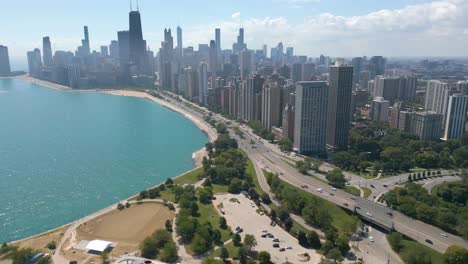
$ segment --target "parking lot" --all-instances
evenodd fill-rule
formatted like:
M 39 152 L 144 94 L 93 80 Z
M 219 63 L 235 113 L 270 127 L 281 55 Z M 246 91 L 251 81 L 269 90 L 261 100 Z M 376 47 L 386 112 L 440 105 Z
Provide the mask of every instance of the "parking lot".
M 258 252 L 262 251 L 266 251 L 271 254 L 271 258 L 274 263 L 283 263 L 287 261 L 294 263 L 304 263 L 303 253 L 308 253 L 311 259 L 305 263 L 319 263 L 320 259 L 320 255 L 313 250 L 306 249 L 299 245 L 298 240 L 277 225 L 272 227 L 270 218 L 265 215 L 261 215 L 257 212 L 258 208 L 254 203 L 243 195 L 224 194 L 222 195 L 216 195 L 216 200 L 212 201 L 217 209 L 223 212 L 229 226 L 235 231 L 238 226 L 244 230 L 241 233 L 242 240 L 246 234 L 250 234 L 254 235 L 258 243 L 255 248 Z M 265 237 L 262 238 L 262 233 Z

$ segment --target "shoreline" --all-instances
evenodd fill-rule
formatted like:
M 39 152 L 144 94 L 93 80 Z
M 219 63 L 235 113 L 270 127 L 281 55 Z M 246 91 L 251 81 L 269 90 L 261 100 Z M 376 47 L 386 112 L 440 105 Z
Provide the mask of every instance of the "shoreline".
M 21 75 L 23 76 L 7 77 L 9 78 L 13 78 L 29 82 L 50 89 L 64 91 L 87 92 L 95 92 L 118 96 L 125 96 L 141 98 L 149 100 L 181 115 L 196 125 L 201 131 L 201 132 L 207 136 L 209 142 L 214 142 L 217 137 L 217 131 L 203 120 L 187 112 L 183 109 L 164 100 L 153 96 L 144 91 L 126 90 L 102 90 L 98 89 L 80 90 L 64 86 L 33 78 L 27 75 Z M 39 237 L 72 225 L 85 219 L 89 220 L 90 217 L 94 218 L 111 209 L 115 209 L 118 203 L 124 202 L 133 199 L 139 195 L 138 193 L 126 198 L 83 217 L 57 227 L 47 230 L 43 232 L 20 239 L 8 242 L 8 244 L 15 244 Z M 207 155 L 205 147 L 202 148 L 192 153 L 193 168 L 174 177 L 170 179 L 176 179 L 199 168 L 203 157 Z M 149 189 L 157 187 L 164 183 L 164 181 L 156 185 L 146 188 Z

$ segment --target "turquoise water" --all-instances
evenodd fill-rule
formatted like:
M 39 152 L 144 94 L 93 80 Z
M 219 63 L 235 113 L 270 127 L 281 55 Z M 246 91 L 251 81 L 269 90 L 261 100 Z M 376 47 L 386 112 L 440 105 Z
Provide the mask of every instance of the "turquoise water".
M 159 183 L 170 177 L 176 176 L 192 168 L 191 154 L 202 147 L 207 141 L 206 136 L 192 123 L 180 115 L 146 99 L 109 95 L 91 92 L 71 92 L 51 90 L 40 86 L 16 79 L 0 79 L 0 242 L 16 240 L 45 231 L 77 219 L 137 193 L 143 189 Z

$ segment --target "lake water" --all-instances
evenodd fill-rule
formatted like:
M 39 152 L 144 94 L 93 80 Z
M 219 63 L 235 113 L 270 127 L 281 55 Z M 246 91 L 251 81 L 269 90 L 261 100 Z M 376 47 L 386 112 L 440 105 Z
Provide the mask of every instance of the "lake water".
M 82 217 L 132 195 L 146 188 L 162 182 L 169 177 L 177 176 L 193 167 L 191 156 L 193 152 L 203 147 L 207 140 L 206 136 L 192 123 L 179 114 L 145 99 L 110 95 L 92 92 L 80 92 L 58 91 L 49 89 L 17 79 L 0 79 L 0 242 L 16 240 L 54 228 Z

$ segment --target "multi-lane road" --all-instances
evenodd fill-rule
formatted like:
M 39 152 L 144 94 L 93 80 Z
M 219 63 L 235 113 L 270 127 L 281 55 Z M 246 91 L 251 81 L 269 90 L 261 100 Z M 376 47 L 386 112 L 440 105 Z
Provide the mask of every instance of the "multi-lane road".
M 357 211 L 363 218 L 381 226 L 393 227 L 393 229 L 409 237 L 440 252 L 444 252 L 450 245 L 457 245 L 468 249 L 468 242 L 460 237 L 449 234 L 438 228 L 409 217 L 382 205 L 367 199 L 355 196 L 340 190 L 335 190 L 327 184 L 313 178 L 301 174 L 287 163 L 287 155 L 278 151 L 267 143 L 263 142 L 256 136 L 251 134 L 249 129 L 224 118 L 220 115 L 213 113 L 212 118 L 217 121 L 225 123 L 230 122 L 239 127 L 244 134 L 242 138 L 236 136 L 239 143 L 239 147 L 244 150 L 253 162 L 255 166 L 262 167 L 270 171 L 279 175 L 281 179 L 297 187 L 310 192 L 341 207 Z M 203 111 L 197 111 L 192 107 L 187 107 L 186 104 L 177 102 L 171 98 L 167 97 L 172 103 L 176 104 L 192 114 L 203 119 L 205 116 Z M 234 131 L 230 131 L 232 135 L 235 135 Z M 263 179 L 259 179 L 262 185 Z

